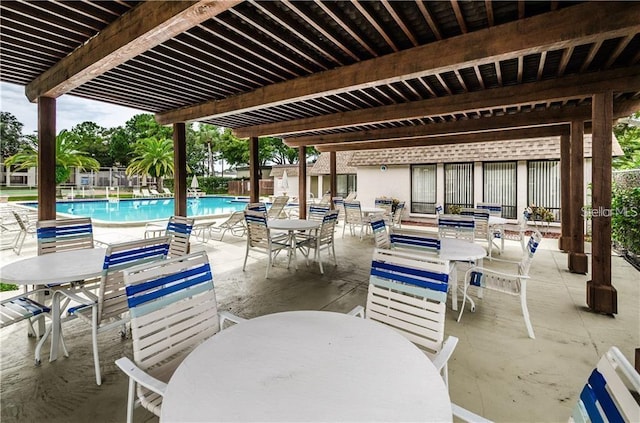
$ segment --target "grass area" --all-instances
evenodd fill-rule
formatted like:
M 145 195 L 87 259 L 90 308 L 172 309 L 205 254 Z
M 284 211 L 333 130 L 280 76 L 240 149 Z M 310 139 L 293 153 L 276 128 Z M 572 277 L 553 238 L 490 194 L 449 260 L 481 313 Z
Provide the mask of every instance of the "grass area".
M 10 284 L 0 283 L 0 292 L 11 291 L 16 290 L 18 289 L 17 285 L 13 284 Z

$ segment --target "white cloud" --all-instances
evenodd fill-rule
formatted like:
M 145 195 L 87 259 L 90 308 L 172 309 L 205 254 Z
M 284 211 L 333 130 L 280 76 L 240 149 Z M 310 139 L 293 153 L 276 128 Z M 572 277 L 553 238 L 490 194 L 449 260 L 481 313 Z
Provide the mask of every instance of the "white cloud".
M 89 100 L 68 95 L 63 95 L 57 99 L 56 104 L 57 121 L 56 126 L 56 133 L 64 129 L 69 130 L 76 125 L 86 121 L 91 121 L 106 128 L 122 126 L 134 115 L 147 112 L 131 108 L 113 105 L 107 103 Z M 37 104 L 29 102 L 24 93 L 24 87 L 19 85 L 0 82 L 0 111 L 12 113 L 23 126 L 23 135 L 33 134 L 37 129 Z

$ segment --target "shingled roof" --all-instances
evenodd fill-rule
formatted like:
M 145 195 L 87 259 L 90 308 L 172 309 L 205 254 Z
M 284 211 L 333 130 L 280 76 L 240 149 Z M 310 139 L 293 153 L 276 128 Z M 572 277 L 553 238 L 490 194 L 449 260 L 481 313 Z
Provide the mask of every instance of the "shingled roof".
M 336 174 L 354 174 L 357 172 L 357 168 L 351 165 L 350 162 L 355 152 L 351 151 L 345 152 L 336 152 Z M 330 174 L 330 153 L 321 153 L 318 159 L 314 165 L 309 171 L 310 175 Z
M 460 144 L 438 145 L 421 147 L 355 151 L 348 162 L 349 166 L 372 166 L 384 164 L 391 165 L 424 163 L 486 161 L 505 161 L 560 159 L 560 137 L 546 137 L 542 138 Z M 590 134 L 584 134 L 584 157 L 591 157 L 592 149 L 592 139 Z M 612 156 L 620 156 L 624 154 L 615 136 L 613 136 Z
M 297 163 L 292 165 L 274 165 L 271 171 L 270 176 L 280 178 L 283 174 L 286 169 L 287 175 L 289 177 L 298 176 L 298 168 L 299 170 Z

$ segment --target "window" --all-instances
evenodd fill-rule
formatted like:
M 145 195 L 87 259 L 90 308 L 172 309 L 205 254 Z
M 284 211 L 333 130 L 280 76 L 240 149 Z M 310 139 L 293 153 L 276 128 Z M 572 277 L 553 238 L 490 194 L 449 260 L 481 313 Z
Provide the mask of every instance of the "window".
M 473 194 L 473 181 L 474 177 L 473 172 L 474 163 L 451 163 L 445 165 L 445 199 L 444 212 L 449 214 L 449 206 L 474 207 Z
M 412 175 L 411 180 L 411 207 L 410 209 L 412 213 L 428 213 L 435 214 L 436 196 L 436 164 L 430 164 L 428 165 L 412 165 L 411 168 Z
M 550 160 L 548 161 L 532 161 L 528 162 L 528 205 L 534 204 L 539 207 L 543 207 L 555 214 L 555 221 L 559 221 L 560 203 L 561 199 L 560 190 L 560 164 L 559 160 Z
M 517 162 L 488 162 L 483 164 L 483 202 L 497 203 L 502 205 L 502 217 L 517 219 Z
M 357 191 L 356 186 L 356 174 L 338 174 L 336 176 L 337 192 L 337 196 L 346 197 L 348 193 L 353 191 Z

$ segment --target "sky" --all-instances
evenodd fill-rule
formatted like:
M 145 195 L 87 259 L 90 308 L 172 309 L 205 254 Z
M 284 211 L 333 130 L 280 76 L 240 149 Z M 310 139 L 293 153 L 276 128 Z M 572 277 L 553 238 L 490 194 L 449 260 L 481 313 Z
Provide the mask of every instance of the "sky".
M 56 99 L 56 106 L 57 116 L 56 133 L 64 129 L 69 130 L 76 125 L 86 121 L 92 121 L 105 128 L 110 128 L 124 125 L 134 115 L 147 112 L 131 108 L 113 105 L 107 103 L 89 100 L 69 95 L 64 95 Z M 37 129 L 37 104 L 29 102 L 24 93 L 24 87 L 19 85 L 0 82 L 0 111 L 12 113 L 23 126 L 22 135 L 30 135 L 35 133 Z

